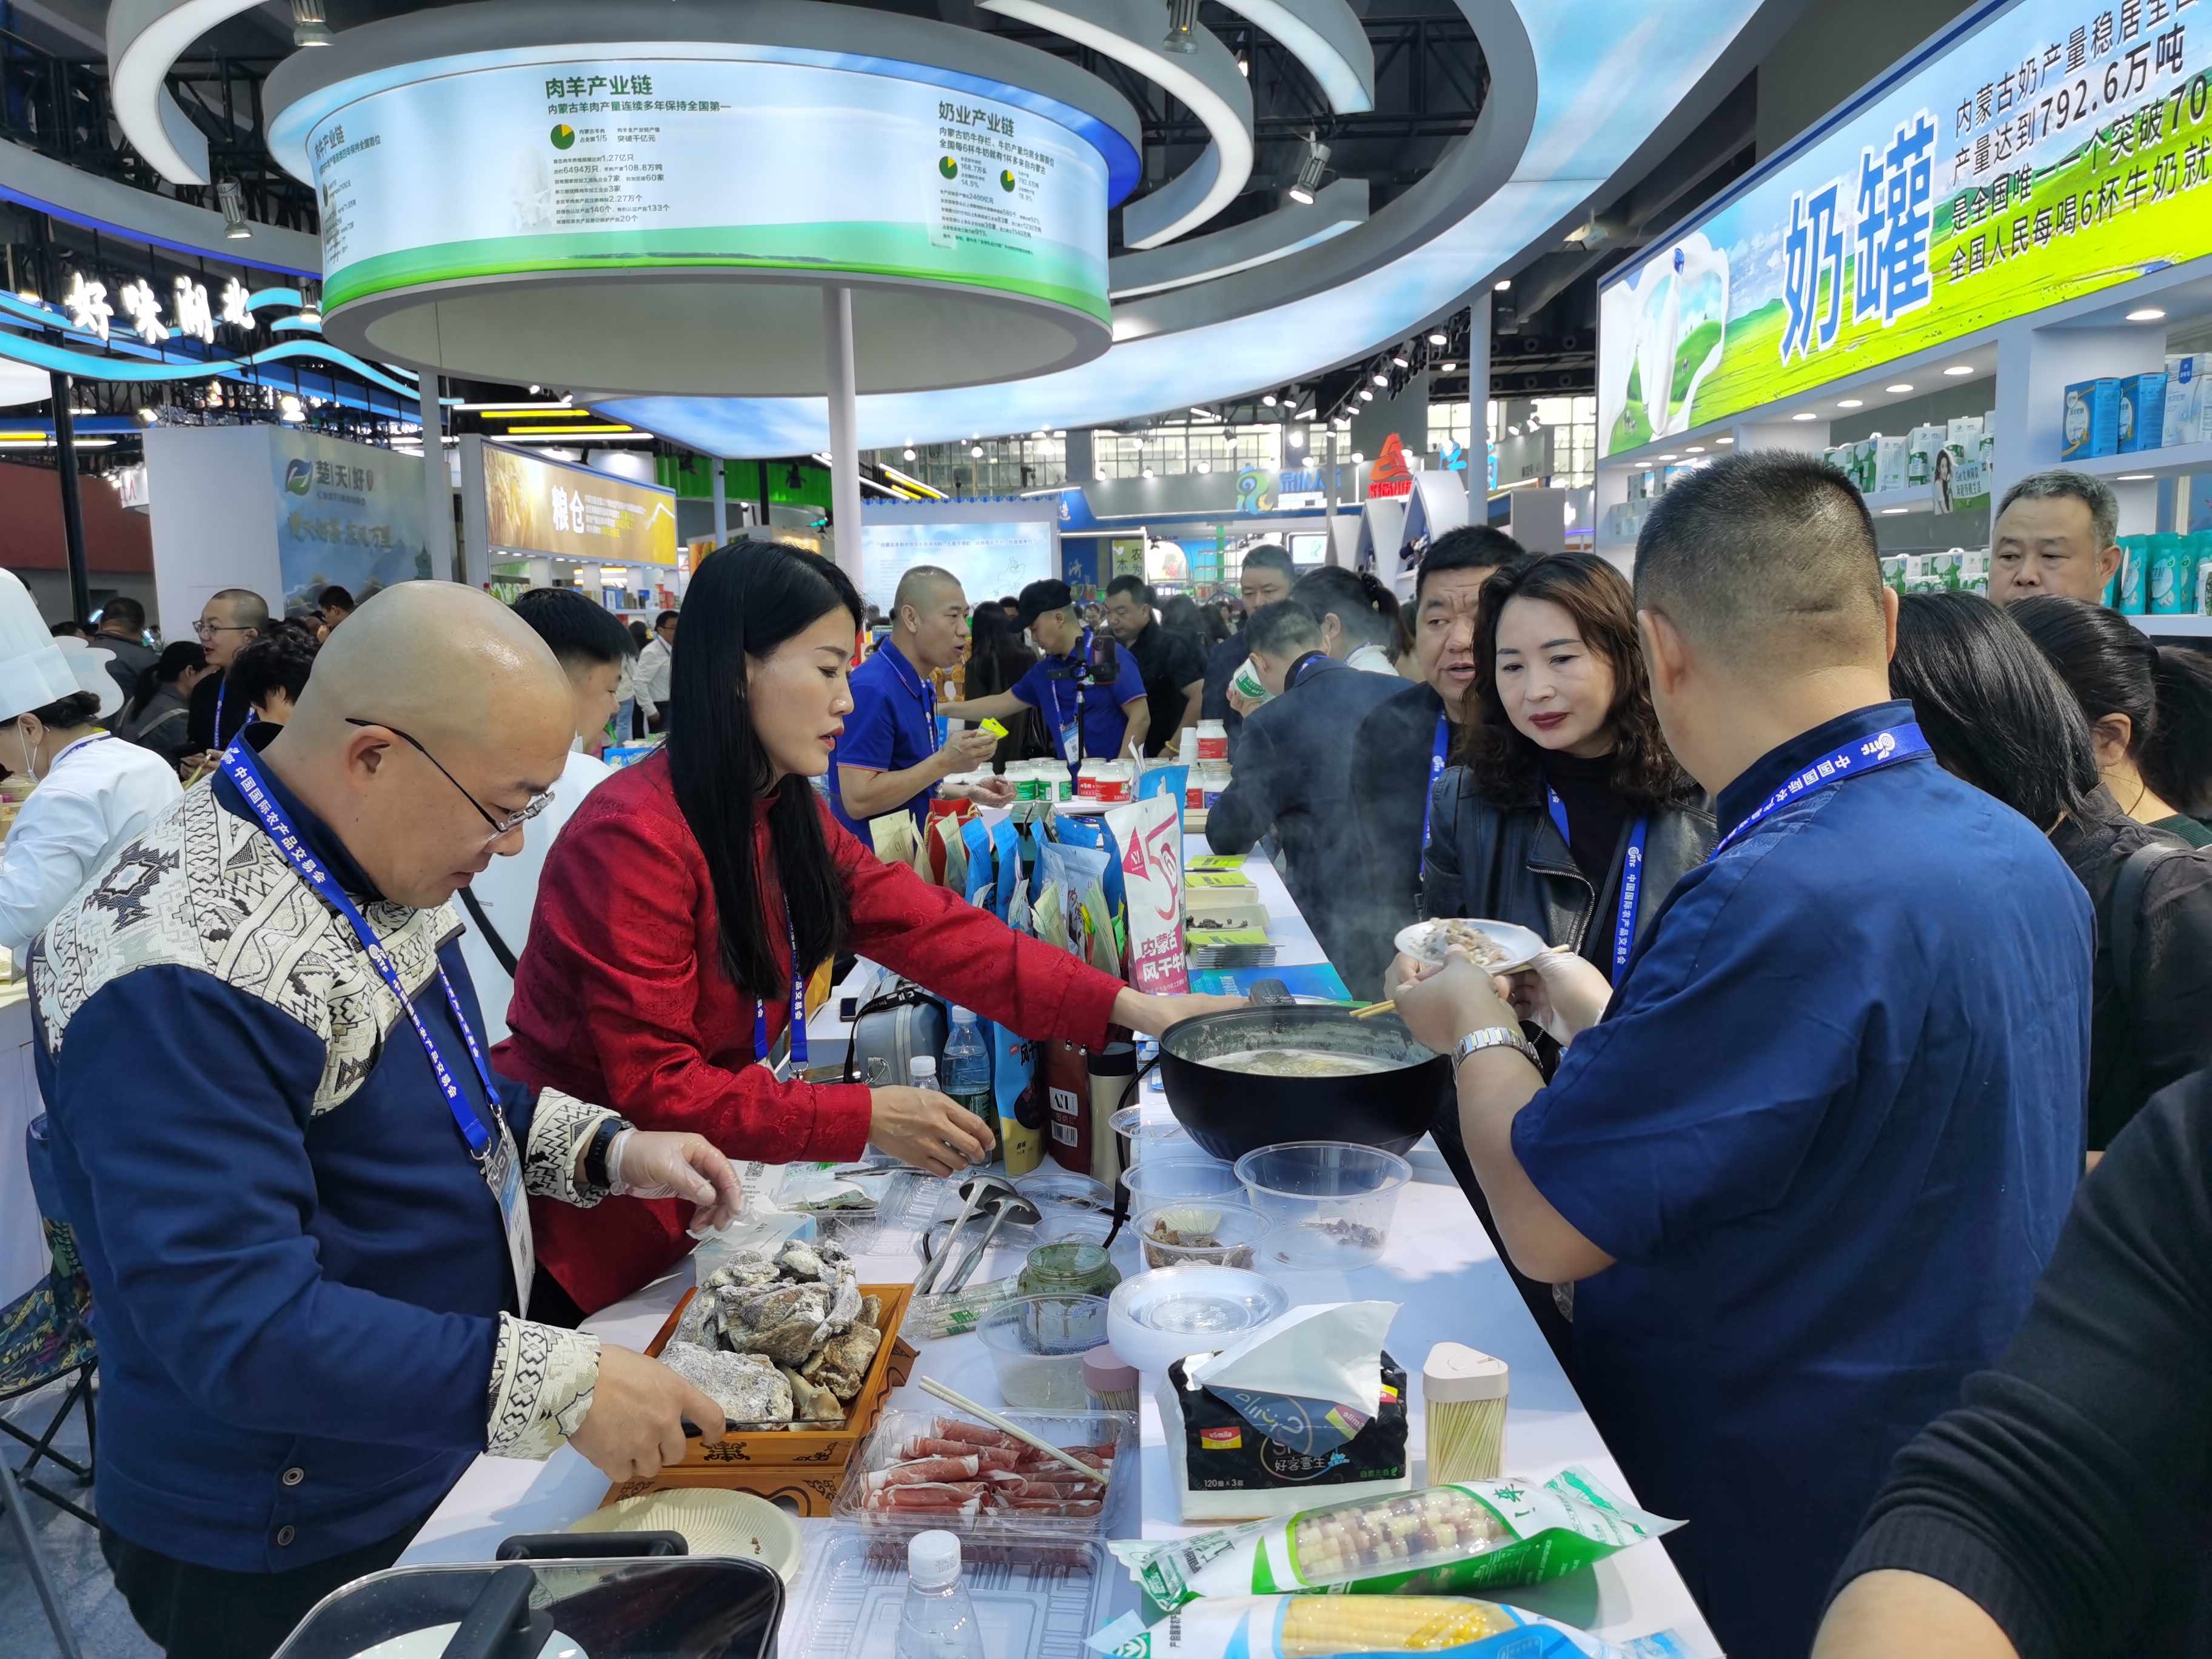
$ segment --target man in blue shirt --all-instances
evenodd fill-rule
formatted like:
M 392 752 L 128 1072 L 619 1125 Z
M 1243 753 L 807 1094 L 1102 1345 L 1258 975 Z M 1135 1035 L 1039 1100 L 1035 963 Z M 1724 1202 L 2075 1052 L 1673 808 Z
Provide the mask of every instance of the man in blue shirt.
M 1010 718 L 1033 708 L 1042 709 L 1060 757 L 1073 767 L 1079 759 L 1109 759 L 1141 754 L 1149 726 L 1149 708 L 1139 671 L 1133 653 L 1115 647 L 1117 667 L 1111 684 L 1092 684 L 1089 673 L 1093 635 L 1076 618 L 1071 589 L 1063 580 L 1042 580 L 1025 586 L 1018 600 L 1017 624 L 1024 628 L 1044 656 L 1009 691 L 984 698 L 940 706 L 939 712 L 950 717 L 975 720 Z
M 1013 789 L 1000 778 L 979 786 L 942 785 L 947 775 L 988 764 L 998 740 L 974 727 L 939 742 L 932 672 L 958 663 L 968 641 L 967 603 L 958 579 L 940 568 L 923 565 L 905 571 L 895 594 L 890 635 L 849 677 L 854 705 L 835 747 L 836 787 L 830 799 L 833 814 L 866 844 L 868 820 L 904 808 L 922 826 L 932 798 L 940 793 L 1000 806 L 1012 799 Z
M 1490 978 L 1461 959 L 1426 975 L 1402 957 L 1391 970 L 1400 1010 L 1422 1041 L 1455 1054 L 1465 1143 L 1509 1253 L 1535 1279 L 1573 1284 L 1576 1383 L 1643 1504 L 1690 1523 L 1666 1541 L 1731 1659 L 1794 1659 L 1808 1650 L 1824 1595 L 1893 1455 L 2007 1346 L 2054 1244 L 2082 1164 L 2093 925 L 2087 897 L 2036 827 L 1938 767 L 1887 679 L 1897 600 L 1880 582 L 1873 526 L 1856 490 L 1814 457 L 1765 452 L 1721 460 L 1671 488 L 1639 537 L 1635 583 L 1655 705 L 1674 753 L 1716 799 L 1722 839 L 1711 860 L 1679 881 L 1610 1000 L 1562 961 L 1517 994 L 1570 1048 L 1547 1087 Z
M 495 856 L 516 853 L 561 774 L 574 729 L 572 695 L 552 652 L 506 607 L 464 586 L 404 582 L 368 600 L 324 649 L 289 724 L 246 732 L 215 773 L 119 852 L 47 927 L 31 955 L 36 1067 L 48 1110 L 56 1178 L 94 1290 L 102 1366 L 97 1497 L 104 1553 L 136 1619 L 172 1659 L 264 1659 L 325 1593 L 391 1563 L 477 1455 L 543 1458 L 567 1442 L 613 1480 L 647 1474 L 684 1456 L 686 1420 L 719 1440 L 724 1415 L 716 1400 L 643 1355 L 528 1318 L 528 1193 L 588 1206 L 614 1194 L 698 1198 L 701 1222 L 727 1218 L 739 1197 L 727 1160 L 699 1136 L 635 1131 L 603 1107 L 501 1079 L 481 1063 L 481 1018 L 448 900 Z

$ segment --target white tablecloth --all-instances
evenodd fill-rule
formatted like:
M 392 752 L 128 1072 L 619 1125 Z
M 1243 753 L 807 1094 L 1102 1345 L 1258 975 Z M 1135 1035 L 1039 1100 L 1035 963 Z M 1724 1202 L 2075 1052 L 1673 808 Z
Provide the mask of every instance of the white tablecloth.
M 1471 1207 L 1427 1140 L 1413 1155 L 1417 1178 L 1402 1195 L 1382 1261 L 1351 1273 L 1269 1269 L 1297 1303 L 1376 1298 L 1401 1303 L 1388 1341 L 1409 1373 L 1411 1441 L 1418 1486 L 1425 1465 L 1419 1366 L 1432 1343 L 1453 1340 L 1506 1359 L 1512 1369 L 1505 1456 L 1510 1471 L 1541 1480 L 1578 1463 L 1623 1496 L 1633 1496 L 1516 1292 Z M 600 1503 L 609 1482 L 566 1448 L 542 1464 L 483 1456 L 468 1469 L 402 1559 L 406 1562 L 489 1559 L 510 1534 L 560 1530 Z M 1511 1591 L 1511 1601 L 1604 1636 L 1627 1638 L 1672 1627 L 1699 1654 L 1720 1653 L 1662 1544 L 1651 1540 L 1547 1586 Z M 607 1341 L 643 1348 L 691 1281 L 688 1267 L 599 1313 L 586 1326 Z M 1143 1530 L 1147 1538 L 1190 1532 L 1176 1519 L 1172 1480 L 1152 1394 L 1160 1379 L 1148 1374 L 1143 1382 Z M 921 1342 L 915 1380 L 927 1374 L 988 1405 L 998 1401 L 996 1381 L 980 1338 L 968 1336 Z M 1271 915 L 1270 932 L 1285 965 L 1324 959 L 1275 870 L 1256 854 L 1245 866 Z M 910 1279 L 919 1265 L 909 1235 L 898 1235 L 859 1261 L 863 1281 Z M 842 1044 L 834 1000 L 809 1026 L 811 1042 Z M 937 1402 L 910 1383 L 892 1395 L 894 1407 L 934 1410 Z M 795 1603 L 807 1594 L 804 1575 L 792 1592 Z M 802 1520 L 811 1535 L 830 1523 Z

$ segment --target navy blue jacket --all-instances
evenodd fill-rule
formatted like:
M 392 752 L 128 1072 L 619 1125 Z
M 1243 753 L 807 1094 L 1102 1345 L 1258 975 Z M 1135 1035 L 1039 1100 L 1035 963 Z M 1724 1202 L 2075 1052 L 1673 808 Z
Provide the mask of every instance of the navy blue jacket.
M 1923 756 L 1802 794 L 1677 884 L 1616 988 L 1605 1019 L 1568 1048 L 1555 1079 L 1513 1121 L 1513 1149 L 1536 1189 L 1616 1263 L 1577 1285 L 1574 1310 L 1576 1384 L 1641 1504 L 1690 1523 L 1666 1541 L 1731 1659 L 1802 1659 L 1826 1592 L 1897 1451 L 1954 1401 L 1965 1376 L 1995 1363 L 2019 1326 L 2082 1172 L 2093 932 L 2088 898 L 2037 827 Z M 1854 711 L 1771 751 L 1722 793 L 1716 816 L 1723 836 L 1805 767 L 1912 716 L 1901 701 Z
M 217 775 L 134 843 L 42 935 L 33 968 L 39 1081 L 49 1106 L 56 1171 L 93 1287 L 103 1389 L 96 1498 L 104 1522 L 131 1540 L 201 1565 L 253 1573 L 289 1570 L 385 1538 L 426 1514 L 486 1443 L 495 1354 L 514 1294 L 499 1209 L 438 1089 L 421 1042 L 349 933 L 289 872 L 227 777 Z M 433 970 L 442 964 L 472 1023 L 478 1015 L 451 912 L 383 905 L 336 836 L 271 778 L 283 809 L 385 938 L 417 1009 L 487 1127 L 480 1085 Z M 527 1091 L 510 1083 L 501 1097 L 518 1146 L 528 1146 L 533 1108 Z
M 1282 696 L 1261 705 L 1245 721 L 1230 785 L 1207 814 L 1207 840 L 1217 854 L 1243 854 L 1272 826 L 1282 854 L 1285 884 L 1340 974 L 1349 977 L 1345 900 L 1358 892 L 1350 878 L 1354 860 L 1348 805 L 1349 780 L 1357 732 L 1368 714 L 1406 687 L 1398 678 L 1358 672 L 1334 659 L 1319 656 L 1307 662 Z

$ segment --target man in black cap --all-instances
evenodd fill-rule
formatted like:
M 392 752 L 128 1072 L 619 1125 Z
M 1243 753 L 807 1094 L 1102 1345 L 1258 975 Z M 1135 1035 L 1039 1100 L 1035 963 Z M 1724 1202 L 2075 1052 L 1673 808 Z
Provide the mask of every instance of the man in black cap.
M 1063 580 L 1044 580 L 1026 585 L 1018 599 L 1017 621 L 1044 655 L 1009 691 L 967 702 L 939 703 L 939 714 L 967 720 L 1006 720 L 1040 708 L 1044 713 L 1060 755 L 1072 767 L 1083 758 L 1107 759 L 1141 754 L 1149 725 L 1149 711 L 1140 673 L 1132 653 L 1108 647 L 1116 663 L 1109 683 L 1091 683 L 1091 634 L 1076 618 L 1071 589 Z

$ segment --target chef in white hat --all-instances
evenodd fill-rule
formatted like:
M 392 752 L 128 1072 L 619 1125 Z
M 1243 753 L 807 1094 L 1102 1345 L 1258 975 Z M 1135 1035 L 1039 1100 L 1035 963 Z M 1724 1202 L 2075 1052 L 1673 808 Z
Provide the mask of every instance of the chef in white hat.
M 137 836 L 182 793 L 174 769 L 160 756 L 101 731 L 94 722 L 120 707 L 121 692 L 106 669 L 112 654 L 76 638 L 54 638 L 20 578 L 0 569 L 0 770 L 38 781 L 0 846 L 0 944 L 21 963 L 32 939 L 119 848 Z

